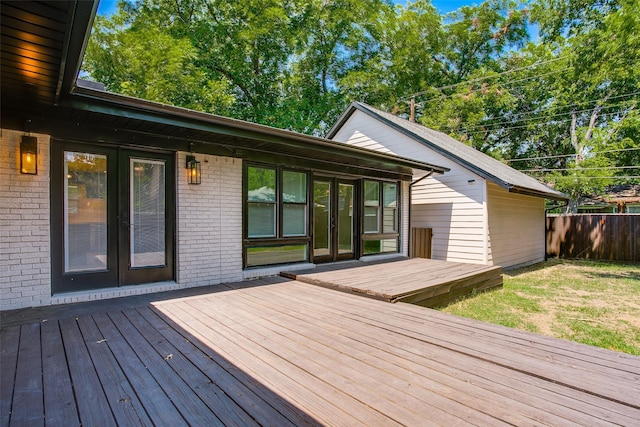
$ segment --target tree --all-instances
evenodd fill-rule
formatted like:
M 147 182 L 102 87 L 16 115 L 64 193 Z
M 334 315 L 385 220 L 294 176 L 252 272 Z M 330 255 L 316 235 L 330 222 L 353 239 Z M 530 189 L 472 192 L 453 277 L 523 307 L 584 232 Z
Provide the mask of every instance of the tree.
M 561 55 L 569 59 L 570 69 L 558 91 L 549 92 L 552 101 L 570 111 L 570 119 L 568 123 L 569 141 L 575 155 L 564 173 L 554 176 L 557 186 L 571 195 L 570 211 L 575 212 L 577 196 L 601 191 L 612 182 L 612 176 L 625 174 L 624 165 L 617 162 L 615 156 L 603 156 L 595 153 L 605 152 L 614 153 L 610 148 L 621 145 L 627 146 L 640 146 L 640 135 L 629 131 L 635 127 L 630 123 L 636 121 L 637 95 L 640 91 L 640 73 L 636 72 L 640 64 L 640 37 L 638 33 L 640 26 L 640 5 L 635 0 L 603 1 L 578 2 L 574 0 L 557 1 L 541 0 L 534 9 L 534 14 L 540 24 L 545 44 L 563 46 Z M 562 17 L 548 11 L 549 6 L 564 12 Z M 620 129 L 627 129 L 627 134 L 619 133 Z
M 233 101 L 228 82 L 224 79 L 210 79 L 197 65 L 198 54 L 188 39 L 175 37 L 155 27 L 139 25 L 129 27 L 126 14 L 122 9 L 111 21 L 98 16 L 88 47 L 83 66 L 83 70 L 96 80 L 105 84 L 106 90 L 149 100 L 209 112 L 226 113 Z
M 639 176 L 640 152 L 639 96 L 640 86 L 640 3 L 636 0 L 533 0 L 526 5 L 514 0 L 491 0 L 441 17 L 429 0 L 417 0 L 401 7 L 385 0 L 249 0 L 242 2 L 226 0 L 139 0 L 120 3 L 120 12 L 108 20 L 99 18 L 85 58 L 84 72 L 116 92 L 321 136 L 352 99 L 362 101 L 409 118 L 409 102 L 415 98 L 415 120 L 447 133 L 468 144 L 571 194 L 575 201 L 580 195 L 600 191 L 610 183 L 639 182 L 622 176 Z M 527 32 L 530 20 L 538 24 L 542 38 L 530 42 Z

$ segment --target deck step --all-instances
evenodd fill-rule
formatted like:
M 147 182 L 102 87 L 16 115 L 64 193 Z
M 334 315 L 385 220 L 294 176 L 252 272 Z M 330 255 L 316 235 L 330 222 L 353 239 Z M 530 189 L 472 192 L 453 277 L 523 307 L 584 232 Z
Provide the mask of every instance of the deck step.
M 324 265 L 308 270 L 282 272 L 281 276 L 302 282 L 389 302 L 404 302 L 429 307 L 444 305 L 466 295 L 502 286 L 502 267 L 452 262 L 418 258 L 407 259 L 402 258 L 392 261 L 374 263 L 355 261 Z

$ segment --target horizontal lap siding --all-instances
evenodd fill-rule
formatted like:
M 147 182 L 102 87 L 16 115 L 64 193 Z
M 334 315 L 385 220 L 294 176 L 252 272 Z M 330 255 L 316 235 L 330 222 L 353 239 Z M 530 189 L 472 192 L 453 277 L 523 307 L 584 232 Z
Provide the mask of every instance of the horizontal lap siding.
M 530 264 L 544 260 L 545 242 L 544 199 L 511 193 L 491 183 L 488 186 L 489 242 L 489 251 L 490 260 L 493 264 L 508 267 Z
M 393 154 L 451 168 L 444 175 L 436 174 L 417 183 L 412 189 L 411 227 L 433 228 L 432 259 L 462 262 L 486 263 L 486 223 L 484 209 L 484 190 L 485 180 L 420 143 L 381 123 L 362 112 L 356 111 L 336 134 L 334 139 L 356 146 Z

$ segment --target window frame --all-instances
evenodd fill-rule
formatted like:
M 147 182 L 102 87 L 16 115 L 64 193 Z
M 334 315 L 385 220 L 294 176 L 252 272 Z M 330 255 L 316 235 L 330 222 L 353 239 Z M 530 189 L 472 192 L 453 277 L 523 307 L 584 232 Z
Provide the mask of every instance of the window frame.
M 244 162 L 243 173 L 243 246 L 242 250 L 243 260 L 243 269 L 254 268 L 262 268 L 277 265 L 288 264 L 292 262 L 286 262 L 270 264 L 248 265 L 247 249 L 251 248 L 264 247 L 277 247 L 306 245 L 306 259 L 297 262 L 309 262 L 311 239 L 309 211 L 310 213 L 310 194 L 311 170 L 287 166 L 255 162 Z M 256 203 L 248 201 L 248 180 L 250 167 L 275 170 L 275 200 L 274 226 L 275 232 L 273 236 L 249 237 L 249 220 L 248 209 L 249 203 Z M 285 172 L 292 172 L 304 174 L 305 178 L 305 202 L 285 202 L 283 196 Z M 304 234 L 284 234 L 284 214 L 285 206 L 304 206 Z
M 401 181 L 391 181 L 367 178 L 363 178 L 361 186 L 362 195 L 361 206 L 362 212 L 361 227 L 361 256 L 369 256 L 400 252 L 401 221 L 402 189 Z M 365 200 L 366 202 L 365 187 L 367 181 L 378 183 L 378 195 L 377 218 L 378 222 L 377 227 L 378 232 L 365 231 Z M 396 205 L 393 219 L 396 225 L 396 230 L 392 232 L 384 232 L 384 225 L 385 185 L 396 185 Z M 396 244 L 395 251 L 366 252 L 367 245 L 374 241 L 395 240 Z

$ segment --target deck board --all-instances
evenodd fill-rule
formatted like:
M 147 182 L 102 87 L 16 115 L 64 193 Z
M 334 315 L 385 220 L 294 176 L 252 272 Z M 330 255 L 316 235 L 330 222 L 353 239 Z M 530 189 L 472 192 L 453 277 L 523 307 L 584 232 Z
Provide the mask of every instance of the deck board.
M 425 377 L 418 378 L 415 371 L 411 371 L 402 359 L 397 365 L 386 360 L 389 354 L 386 349 L 377 352 L 370 348 L 359 350 L 357 341 L 349 339 L 340 334 L 325 332 L 331 325 L 324 324 L 322 328 L 310 324 L 308 316 L 301 320 L 292 315 L 281 319 L 280 316 L 269 316 L 269 310 L 274 307 L 271 303 L 264 305 L 269 300 L 264 298 L 255 301 L 246 300 L 247 307 L 255 308 L 250 312 L 265 313 L 259 319 L 251 318 L 251 328 L 259 327 L 264 337 L 274 336 L 286 338 L 288 343 L 299 352 L 300 342 L 313 354 L 320 355 L 322 360 L 327 362 L 325 369 L 331 369 L 349 378 L 359 378 L 361 385 L 376 390 L 384 390 L 384 395 L 377 396 L 376 400 L 389 400 L 392 394 L 393 400 L 389 403 L 401 407 L 408 405 L 407 411 L 417 411 L 421 417 L 427 417 L 440 424 L 449 423 L 454 417 L 470 418 L 494 425 L 500 424 L 499 420 L 486 415 L 473 407 L 461 412 L 457 402 L 441 395 L 454 395 L 456 391 L 447 385 L 430 380 Z M 429 395 L 430 399 L 425 401 L 403 391 L 411 387 L 421 389 L 420 395 Z M 389 373 L 390 377 L 376 378 L 376 373 L 382 371 Z M 340 350 L 348 346 L 351 351 L 347 354 Z M 505 410 L 503 413 L 508 419 L 511 414 Z M 515 416 L 513 421 L 519 417 Z M 404 422 L 409 420 L 398 420 Z
M 152 422 L 138 398 L 135 391 L 119 367 L 117 359 L 110 350 L 107 340 L 99 330 L 93 318 L 87 316 L 78 318 L 77 322 L 94 365 L 112 412 L 118 424 L 123 425 L 135 425 L 152 426 Z
M 462 318 L 410 304 L 392 304 L 281 278 L 275 278 L 215 287 L 209 292 L 177 293 L 153 300 L 132 299 L 130 307 L 123 301 L 92 304 L 92 310 L 59 307 L 47 312 L 47 321 L 8 327 L 1 329 L 2 407 L 1 427 L 27 423 L 25 407 L 38 399 L 45 404 L 30 406 L 30 420 L 43 425 L 46 416 L 55 416 L 49 424 L 118 425 L 353 425 L 637 425 L 640 421 L 640 358 Z M 63 386 L 59 397 L 53 395 L 58 378 Z M 25 394 L 24 384 L 36 384 Z M 46 411 L 59 403 L 60 411 Z M 72 397 L 72 406 L 61 407 Z
M 307 374 L 309 383 L 321 381 L 338 388 L 348 394 L 365 400 L 378 402 L 377 410 L 403 425 L 415 425 L 423 423 L 426 418 L 438 425 L 455 418 L 455 413 L 442 414 L 443 407 L 438 407 L 440 400 L 436 395 L 431 403 L 422 401 L 403 390 L 410 384 L 404 383 L 395 386 L 388 376 L 384 381 L 375 375 L 377 371 L 353 362 L 352 358 L 326 346 L 313 346 L 309 336 L 302 335 L 294 336 L 288 335 L 284 329 L 270 328 L 253 315 L 245 317 L 245 321 L 237 322 L 238 313 L 230 307 L 228 312 L 219 309 L 216 313 L 216 318 L 221 320 L 237 336 L 252 337 L 261 342 L 260 346 L 267 347 L 279 357 L 292 361 Z M 189 305 L 197 309 L 208 301 L 199 301 Z M 358 378 L 357 382 L 352 380 Z
M 223 425 L 222 421 L 208 408 L 206 404 L 176 372 L 172 366 L 174 362 L 174 357 L 178 360 L 183 359 L 177 352 L 159 353 L 151 345 L 145 336 L 132 325 L 122 312 L 110 314 L 111 319 L 148 371 L 153 377 L 172 404 L 184 419 L 188 425 L 196 425 L 219 426 Z M 230 421 L 234 421 L 229 414 L 224 414 L 228 416 Z M 220 406 L 221 413 L 225 407 Z
M 33 375 L 34 372 L 38 373 L 42 372 L 40 337 L 39 325 L 26 325 L 22 327 L 20 332 L 19 357 L 17 363 L 15 377 L 14 400 L 23 402 L 23 404 L 18 406 L 13 406 L 11 412 L 11 424 L 16 426 L 23 425 L 29 425 L 33 426 L 44 425 L 44 412 L 42 395 L 43 391 L 42 379 L 41 375 Z
M 209 425 L 219 424 L 237 426 L 253 426 L 257 424 L 249 415 L 221 390 L 201 371 L 170 342 L 169 342 L 135 310 L 128 310 L 123 313 L 131 323 L 148 342 L 159 355 L 166 355 L 166 365 L 171 367 L 175 373 L 187 384 L 193 394 L 197 395 L 200 399 L 210 409 L 204 413 L 215 413 L 216 420 L 204 420 L 191 417 L 189 421 L 193 424 L 200 425 L 205 422 Z
M 42 358 L 42 368 L 45 420 L 45 425 L 80 425 L 70 374 L 66 364 L 64 347 L 58 322 L 43 322 L 41 326 Z
M 71 381 L 73 385 L 76 402 L 81 424 L 94 426 L 103 425 L 114 425 L 115 421 L 97 373 L 96 368 L 89 354 L 75 318 L 60 319 L 60 330 L 64 345 Z
M 11 404 L 14 392 L 14 384 L 19 345 L 20 341 L 20 326 L 13 326 L 0 330 L 0 426 L 8 426 L 11 412 Z
M 331 420 L 337 425 L 390 425 L 390 419 L 377 411 L 371 411 L 364 405 L 334 386 L 323 382 L 309 384 L 307 372 L 290 361 L 282 358 L 248 338 L 234 334 L 222 327 L 223 325 L 206 320 L 201 316 L 195 317 L 190 306 L 183 302 L 178 302 L 169 306 L 163 306 L 162 312 L 171 315 L 172 319 L 189 322 L 189 331 L 208 347 L 230 360 L 241 369 L 269 388 L 282 390 L 283 397 L 297 406 L 308 407 L 308 411 L 323 419 Z
M 142 404 L 152 420 L 163 420 L 170 425 L 183 426 L 189 425 L 179 410 L 174 404 L 173 395 L 169 396 L 164 388 L 172 385 L 170 381 L 163 383 L 157 378 L 170 380 L 170 377 L 164 379 L 158 372 L 158 365 L 165 362 L 161 356 L 152 361 L 145 357 L 148 350 L 145 341 L 137 333 L 132 346 L 130 334 L 134 334 L 133 329 L 120 321 L 122 317 L 122 312 L 106 314 L 98 314 L 93 316 L 101 331 L 104 338 L 121 365 L 123 371 L 134 388 L 139 391 L 138 396 Z M 175 400 L 182 401 L 179 397 Z M 190 405 L 186 410 L 191 410 Z
M 313 269 L 280 273 L 284 277 L 311 284 L 365 296 L 389 302 L 406 302 L 427 307 L 442 305 L 475 291 L 480 291 L 502 286 L 502 269 L 498 266 L 491 266 L 416 258 L 408 259 L 400 258 L 381 262 L 368 262 L 352 261 L 318 266 Z
M 420 308 L 405 304 L 400 306 L 392 305 L 383 321 L 378 318 L 376 310 L 378 306 L 372 301 L 365 301 L 361 304 L 351 306 L 337 306 L 338 302 L 334 295 L 329 295 L 319 302 L 310 288 L 305 292 L 311 296 L 308 303 L 323 304 L 323 310 L 328 310 L 334 315 L 346 316 L 354 321 L 367 322 L 404 335 L 431 343 L 493 363 L 499 364 L 514 370 L 520 370 L 571 387 L 608 398 L 614 399 L 634 393 L 640 383 L 640 375 L 618 370 L 603 372 L 604 366 L 597 363 L 591 363 L 569 358 L 564 360 L 558 355 L 549 353 L 530 346 L 506 343 L 481 329 L 462 333 L 459 329 L 432 322 L 424 318 L 424 314 Z M 611 374 L 625 381 L 618 384 L 611 381 Z M 299 305 L 302 297 L 299 291 L 297 300 Z M 584 381 L 584 375 L 589 375 L 589 381 Z M 437 312 L 431 312 L 436 316 L 444 314 Z M 640 408 L 640 400 L 634 404 Z M 406 313 L 411 313 L 414 317 L 408 317 Z M 512 332 L 507 327 L 504 332 Z
M 259 383 L 225 359 L 207 348 L 199 349 L 194 336 L 187 333 L 183 330 L 179 331 L 173 328 L 170 323 L 166 323 L 167 319 L 162 319 L 161 314 L 149 307 L 136 309 L 149 323 L 153 324 L 156 329 L 164 338 L 170 342 L 228 396 L 232 396 L 235 402 L 246 411 L 248 415 L 262 425 L 292 426 L 313 424 L 311 418 L 297 411 L 289 405 L 284 404 L 282 400 L 277 399 Z
M 295 300 L 287 297 L 288 292 L 284 292 L 279 296 L 282 313 L 292 314 L 297 312 L 301 321 L 308 324 L 311 316 L 322 321 L 315 329 L 319 331 L 328 331 L 327 342 L 338 339 L 338 330 L 340 337 L 347 336 L 352 340 L 344 343 L 343 347 L 353 350 L 363 340 L 358 333 L 344 333 L 352 329 L 376 335 L 375 347 L 381 349 L 380 358 L 387 359 L 393 356 L 410 359 L 417 364 L 413 365 L 413 370 L 424 371 L 425 364 L 436 371 L 444 371 L 444 375 L 440 377 L 444 384 L 451 385 L 453 377 L 459 377 L 464 389 L 457 389 L 454 395 L 466 395 L 470 393 L 468 384 L 483 384 L 488 390 L 492 390 L 510 399 L 520 395 L 521 403 L 527 407 L 537 402 L 539 409 L 551 413 L 557 405 L 557 413 L 562 414 L 573 411 L 567 409 L 567 404 L 576 405 L 583 397 L 589 402 L 574 411 L 572 418 L 588 425 L 595 425 L 597 420 L 608 417 L 610 405 L 606 411 L 595 416 L 583 416 L 580 410 L 593 411 L 593 405 L 601 402 L 584 393 L 576 393 L 563 387 L 553 387 L 562 394 L 551 397 L 547 391 L 543 391 L 541 398 L 536 398 L 536 392 L 548 383 L 544 379 L 530 378 L 514 370 L 497 366 L 491 362 L 481 363 L 475 358 L 464 357 L 460 354 L 453 354 L 439 346 L 430 346 L 427 354 L 427 348 L 422 346 L 417 358 L 403 349 L 407 343 L 406 338 L 392 331 L 387 331 L 389 325 L 385 323 L 378 325 L 369 324 L 353 325 L 360 317 L 344 320 L 341 325 L 336 325 L 336 321 L 342 320 L 342 316 L 332 315 L 337 313 L 331 312 L 330 321 L 323 321 L 327 316 L 327 310 L 336 307 L 335 311 L 350 310 L 350 307 L 340 307 L 337 299 L 329 298 L 325 305 L 314 310 L 314 305 L 318 305 L 317 298 L 302 299 L 299 292 L 295 294 Z M 277 300 L 271 299 L 266 295 L 256 295 L 253 291 L 250 295 L 258 302 L 267 301 L 271 304 L 278 304 Z M 494 397 L 488 399 L 484 396 L 482 404 L 494 411 L 499 400 Z M 508 386 L 507 390 L 495 385 L 496 377 Z M 368 355 L 371 351 L 370 344 L 367 340 L 363 351 Z M 255 306 L 253 312 L 267 312 L 265 307 Z M 487 371 L 492 371 L 491 375 L 485 378 L 481 376 Z M 466 365 L 472 368 L 460 375 Z M 507 406 L 512 411 L 514 407 L 514 401 Z M 421 308 L 403 305 L 408 308 L 420 310 Z M 295 311 L 289 308 L 295 303 L 297 308 Z M 291 324 L 291 319 L 287 318 L 284 324 Z M 527 387 L 522 385 L 528 381 L 532 385 Z M 553 424 L 557 424 L 559 420 L 548 420 Z M 562 398 L 568 391 L 569 399 Z M 376 303 L 372 301 L 371 307 L 375 309 Z M 445 361 L 449 368 L 442 368 Z M 278 315 L 269 318 L 280 319 Z M 386 333 L 380 334 L 381 327 Z M 538 412 L 534 417 L 541 418 Z M 561 404 L 555 404 L 558 399 Z M 622 407 L 623 413 L 626 408 Z M 438 312 L 429 311 L 434 314 Z

